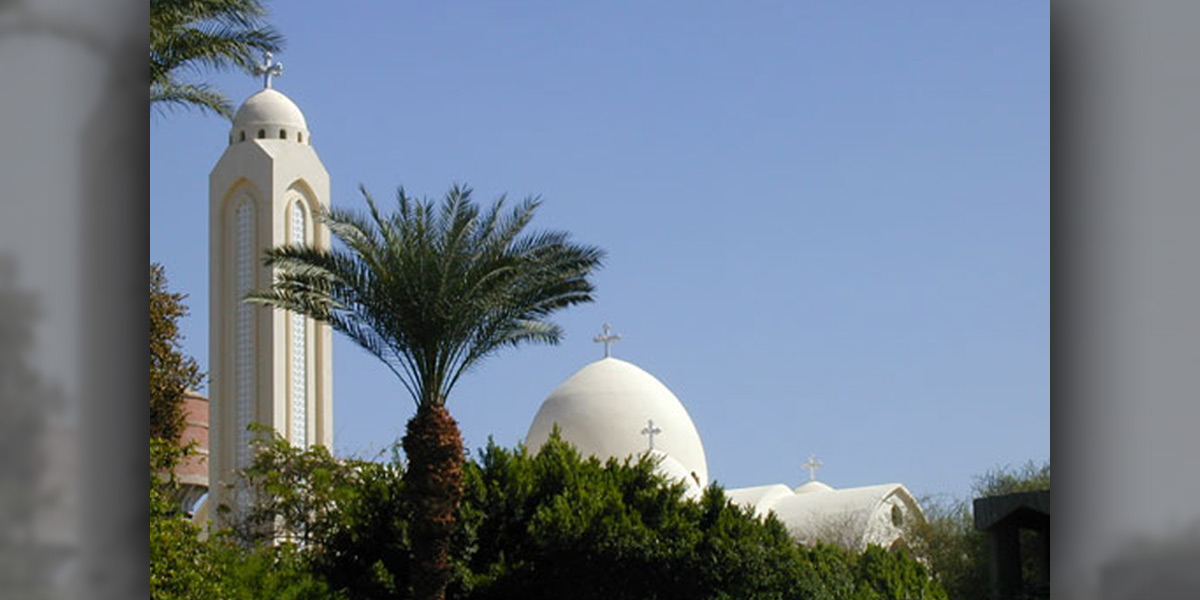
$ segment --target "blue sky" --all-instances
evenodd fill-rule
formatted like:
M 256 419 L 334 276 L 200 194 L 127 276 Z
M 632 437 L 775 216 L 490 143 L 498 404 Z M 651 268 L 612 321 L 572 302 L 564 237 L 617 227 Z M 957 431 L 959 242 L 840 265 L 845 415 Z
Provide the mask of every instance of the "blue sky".
M 811 453 L 826 463 L 818 477 L 836 487 L 900 481 L 917 493 L 966 494 L 973 476 L 1000 465 L 1050 458 L 1050 119 L 1049 9 L 1045 2 L 960 3 L 712 2 L 339 3 L 274 2 L 272 20 L 288 40 L 276 86 L 305 111 L 314 146 L 331 174 L 334 205 L 361 208 L 360 182 L 387 203 L 399 184 L 417 195 L 438 197 L 454 182 L 471 184 L 479 198 L 542 196 L 536 227 L 562 229 L 609 252 L 595 304 L 570 310 L 557 318 L 568 334 L 561 346 L 521 348 L 491 359 L 458 384 L 450 404 L 469 448 L 519 442 L 543 398 L 574 371 L 603 354 L 591 339 L 606 321 L 625 337 L 613 351 L 657 376 L 682 399 L 703 438 L 712 477 L 728 487 L 806 480 L 800 463 Z M 190 295 L 186 349 L 207 365 L 207 175 L 225 147 L 228 125 L 217 117 L 175 113 L 151 118 L 151 259 L 165 264 L 174 288 Z M 414 407 L 387 369 L 346 341 L 335 337 L 335 446 L 340 454 L 370 454 L 397 439 Z M 244 74 L 211 77 L 238 103 L 262 85 Z

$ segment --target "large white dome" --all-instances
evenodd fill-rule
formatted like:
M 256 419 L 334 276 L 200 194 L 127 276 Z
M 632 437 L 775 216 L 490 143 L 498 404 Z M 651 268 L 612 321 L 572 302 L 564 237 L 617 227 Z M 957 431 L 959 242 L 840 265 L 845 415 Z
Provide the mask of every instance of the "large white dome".
M 684 406 L 670 390 L 653 376 L 633 364 L 613 358 L 605 358 L 583 367 L 552 392 L 539 409 L 526 436 L 526 447 L 536 451 L 547 439 L 557 423 L 563 439 L 575 445 L 583 456 L 593 455 L 603 460 L 612 457 L 620 459 L 646 452 L 649 448 L 648 437 L 642 433 L 651 419 L 659 432 L 654 437 L 654 449 L 668 455 L 699 479 L 702 487 L 708 484 L 707 463 L 700 437 Z

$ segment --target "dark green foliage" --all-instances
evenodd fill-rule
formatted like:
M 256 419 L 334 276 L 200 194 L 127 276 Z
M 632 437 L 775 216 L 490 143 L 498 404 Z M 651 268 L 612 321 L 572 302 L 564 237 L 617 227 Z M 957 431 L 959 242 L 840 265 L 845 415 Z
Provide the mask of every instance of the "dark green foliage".
M 224 595 L 210 597 L 232 600 L 342 600 L 345 595 L 332 593 L 327 583 L 312 572 L 305 556 L 292 545 L 284 544 L 276 546 L 264 545 L 248 550 L 224 540 L 209 542 L 218 557 L 217 563 L 224 569 L 222 580 Z
M 270 546 L 278 537 L 301 545 L 308 569 L 333 589 L 348 590 L 353 598 L 408 598 L 408 567 L 411 561 L 408 527 L 410 518 L 401 496 L 403 472 L 398 461 L 378 462 L 335 458 L 323 447 L 296 448 L 277 435 L 256 440 L 255 462 L 243 472 L 255 505 L 243 522 L 233 524 L 233 531 L 241 545 L 255 547 Z
M 152 263 L 149 270 L 150 279 L 149 296 L 150 316 L 149 323 L 150 366 L 149 372 L 150 394 L 150 437 L 176 444 L 184 428 L 184 415 L 183 411 L 184 393 L 201 382 L 203 377 L 195 360 L 183 353 L 178 320 L 187 315 L 187 307 L 183 304 L 184 294 L 170 292 L 163 266 Z
M 719 487 L 710 487 L 698 501 L 684 501 L 682 485 L 671 485 L 655 472 L 651 458 L 622 462 L 580 458 L 575 449 L 554 437 L 536 454 L 490 446 L 464 465 L 464 489 L 450 551 L 454 575 L 446 592 L 449 598 L 479 600 L 495 598 L 655 598 L 670 599 L 737 598 L 892 599 L 923 597 L 932 600 L 946 597 L 919 564 L 905 552 L 872 548 L 860 555 L 828 545 L 800 549 L 777 519 L 760 520 L 728 501 Z M 261 448 L 258 465 L 247 471 L 253 480 L 282 481 L 270 471 L 290 471 L 289 465 L 336 473 L 327 487 L 306 487 L 310 492 L 338 498 L 336 511 L 315 511 L 313 520 L 299 522 L 310 534 L 304 550 L 313 573 L 351 599 L 412 598 L 409 570 L 412 561 L 410 512 L 405 506 L 403 471 L 397 462 L 337 461 L 321 450 L 297 450 L 278 440 Z M 303 512 L 287 505 L 296 497 L 282 494 L 275 510 L 282 523 Z M 306 506 L 324 506 L 326 501 L 309 499 Z M 269 510 L 258 517 L 270 522 Z
M 947 597 L 941 587 L 931 580 L 926 568 L 904 551 L 888 551 L 876 546 L 870 546 L 864 552 L 853 559 L 856 564 L 856 572 L 857 588 L 855 597 L 864 600 L 921 598 L 927 600 L 943 600 Z
M 339 518 L 337 514 L 356 492 L 360 475 L 369 465 L 353 461 L 338 461 L 324 446 L 313 446 L 303 449 L 296 448 L 264 426 L 253 425 L 258 435 L 254 442 L 256 459 L 244 472 L 253 503 L 249 514 L 235 525 L 235 534 L 242 543 L 252 545 L 274 540 L 279 530 L 287 531 L 292 541 L 303 544 L 325 539 Z
M 263 598 L 294 600 L 333 600 L 343 597 L 330 592 L 330 586 L 310 568 L 305 557 L 290 545 L 275 546 L 269 543 L 252 546 L 237 544 L 224 533 L 202 541 L 200 528 L 180 513 L 174 500 L 177 485 L 173 479 L 163 476 L 183 453 L 176 443 L 151 439 L 150 510 L 149 538 L 150 544 L 150 589 L 153 600 L 249 600 Z
M 467 578 L 461 585 L 465 598 L 646 598 L 771 597 L 762 592 L 785 589 L 795 572 L 795 549 L 785 530 L 776 521 L 763 525 L 727 501 L 719 488 L 711 488 L 699 503 L 682 501 L 683 486 L 669 485 L 655 472 L 651 458 L 624 464 L 583 459 L 567 444 L 552 440 L 535 456 L 491 446 L 469 467 L 466 505 L 476 512 L 463 516 L 466 527 L 474 527 L 475 551 L 465 558 Z
M 168 471 L 176 463 L 181 452 L 176 443 L 150 438 L 150 514 L 149 535 L 151 560 L 150 565 L 150 579 L 151 597 L 158 600 L 177 600 L 211 598 L 219 597 L 221 573 L 209 546 L 198 539 L 199 529 L 177 512 L 178 508 L 172 499 L 176 485 L 174 480 L 160 475 Z
M 1028 461 L 1022 466 L 1015 468 L 996 468 L 976 478 L 973 487 L 974 497 L 998 496 L 1012 493 L 1042 490 L 1048 490 L 1050 486 L 1050 462 L 1039 465 L 1032 461 Z

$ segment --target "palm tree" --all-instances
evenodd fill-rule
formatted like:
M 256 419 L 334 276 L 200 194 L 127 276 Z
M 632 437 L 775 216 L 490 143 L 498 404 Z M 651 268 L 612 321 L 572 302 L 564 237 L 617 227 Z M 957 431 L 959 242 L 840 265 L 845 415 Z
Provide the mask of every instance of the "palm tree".
M 267 13 L 261 0 L 150 0 L 150 108 L 187 107 L 210 111 L 232 118 L 231 102 L 218 90 L 207 83 L 188 83 L 178 77 L 184 72 L 194 72 L 206 67 L 218 69 L 233 67 L 250 70 L 262 53 L 279 51 L 283 37 L 261 21 Z
M 369 216 L 336 209 L 319 217 L 347 249 L 324 250 L 305 246 L 282 246 L 267 251 L 265 262 L 277 270 L 273 288 L 250 295 L 247 300 L 297 312 L 329 324 L 385 363 L 402 383 L 417 406 L 401 442 L 408 461 L 403 488 L 412 513 L 413 570 L 410 576 L 416 598 L 442 598 L 450 578 L 449 545 L 462 484 L 463 449 L 460 431 L 444 405 L 460 376 L 500 349 L 527 343 L 558 343 L 564 332 L 547 318 L 562 308 L 592 301 L 594 287 L 589 277 L 599 266 L 604 253 L 596 247 L 571 243 L 568 233 L 556 231 L 524 232 L 540 202 L 531 198 L 506 211 L 503 197 L 483 212 L 470 201 L 470 189 L 454 186 L 440 204 L 412 199 L 399 189 L 397 213 L 383 215 L 364 187 Z

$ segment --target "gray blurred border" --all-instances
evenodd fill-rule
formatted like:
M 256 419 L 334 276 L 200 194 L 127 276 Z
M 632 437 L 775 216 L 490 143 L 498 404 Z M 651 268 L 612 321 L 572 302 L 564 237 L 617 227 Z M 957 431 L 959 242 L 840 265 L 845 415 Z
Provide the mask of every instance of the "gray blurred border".
M 1137 2 L 1059 2 L 1052 5 L 1054 150 L 1053 251 L 1054 328 L 1053 447 L 1056 475 L 1053 568 L 1054 596 L 1060 598 L 1200 598 L 1196 548 L 1200 538 L 1200 323 L 1200 60 L 1196 29 L 1200 22 L 1200 2 L 1144 0 Z
M 144 338 L 146 309 L 148 122 L 145 91 L 146 3 L 121 0 L 0 2 L 0 356 L 0 445 L 0 573 L 0 598 L 146 598 Z M 1200 465 L 1200 397 L 1200 234 L 1200 46 L 1193 32 L 1200 20 L 1200 4 L 1189 0 L 1065 1 L 1053 3 L 1054 149 L 1054 442 L 1058 480 L 1054 496 L 1054 597 L 1062 598 L 1184 597 L 1194 583 L 1184 572 L 1200 537 Z
M 0 0 L 0 343 L 0 559 L 0 598 L 135 598 L 148 596 L 146 397 L 145 349 L 148 206 L 147 2 L 126 0 L 62 1 Z

